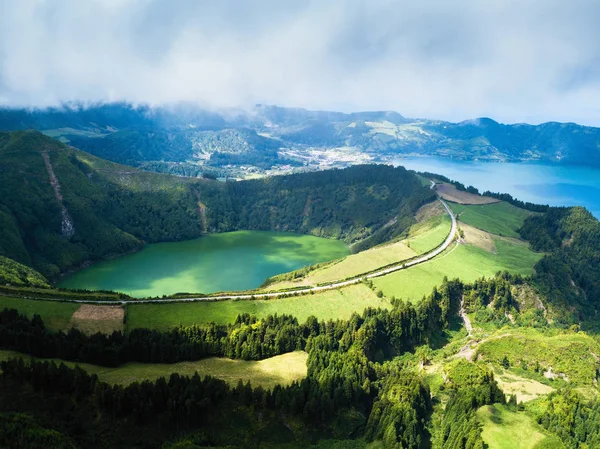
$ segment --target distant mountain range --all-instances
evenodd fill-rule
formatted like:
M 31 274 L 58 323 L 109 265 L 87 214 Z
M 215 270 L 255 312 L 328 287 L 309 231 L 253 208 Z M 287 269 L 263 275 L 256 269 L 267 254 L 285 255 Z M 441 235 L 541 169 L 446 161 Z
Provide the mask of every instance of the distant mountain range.
M 343 166 L 366 161 L 385 162 L 403 155 L 426 155 L 468 160 L 505 161 L 531 161 L 600 167 L 600 128 L 588 127 L 570 123 L 551 122 L 538 125 L 521 124 L 505 125 L 488 118 L 482 118 L 456 123 L 435 120 L 406 118 L 395 112 L 384 111 L 345 113 L 259 105 L 250 110 L 227 110 L 212 112 L 190 104 L 157 107 L 112 103 L 85 107 L 74 105 L 45 109 L 0 109 L 0 130 L 20 130 L 33 128 L 71 145 L 106 159 L 151 170 L 194 176 L 207 173 L 228 175 L 255 172 Z

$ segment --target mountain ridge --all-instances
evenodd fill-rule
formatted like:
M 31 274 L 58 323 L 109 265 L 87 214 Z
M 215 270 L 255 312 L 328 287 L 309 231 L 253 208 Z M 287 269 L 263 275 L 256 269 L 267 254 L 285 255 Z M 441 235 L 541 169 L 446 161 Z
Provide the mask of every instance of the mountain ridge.
M 407 118 L 394 111 L 372 111 L 348 113 L 264 105 L 257 105 L 251 110 L 236 109 L 212 111 L 190 104 L 164 106 L 134 105 L 126 103 L 109 103 L 87 106 L 73 105 L 44 109 L 0 109 L 0 129 L 15 130 L 32 128 L 91 153 L 115 162 L 183 175 L 210 172 L 236 177 L 245 177 L 244 166 L 261 173 L 272 171 L 279 173 L 292 169 L 317 169 L 325 167 L 341 167 L 363 162 L 387 162 L 403 155 L 424 155 L 466 160 L 506 161 L 527 161 L 600 167 L 600 128 L 562 122 L 502 124 L 486 116 L 454 123 L 440 120 Z

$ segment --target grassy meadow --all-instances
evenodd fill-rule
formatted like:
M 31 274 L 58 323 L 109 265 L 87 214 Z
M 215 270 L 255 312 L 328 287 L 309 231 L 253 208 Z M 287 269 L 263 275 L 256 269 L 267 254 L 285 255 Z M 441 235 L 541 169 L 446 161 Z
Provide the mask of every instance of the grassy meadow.
M 434 217 L 426 221 L 413 225 L 409 232 L 409 237 L 403 242 L 417 254 L 422 254 L 430 251 L 436 248 L 445 240 L 449 233 L 451 228 L 451 219 L 445 212 L 444 215 Z
M 333 319 L 348 319 L 353 312 L 361 312 L 368 307 L 391 307 L 385 299 L 378 298 L 376 294 L 364 284 L 358 284 L 341 289 L 325 291 L 301 296 L 264 300 L 231 300 L 211 302 L 198 302 L 159 304 L 131 304 L 126 307 L 127 319 L 126 329 L 143 328 L 150 328 L 164 330 L 180 325 L 188 325 L 212 322 L 225 324 L 233 322 L 239 314 L 248 313 L 261 317 L 277 314 L 289 314 L 297 317 L 300 322 L 305 321 L 309 316 L 313 315 L 322 320 Z
M 476 246 L 461 244 L 451 246 L 448 250 L 433 260 L 426 263 L 414 266 L 373 280 L 374 284 L 389 297 L 393 296 L 413 301 L 419 300 L 425 295 L 430 293 L 434 286 L 440 285 L 446 276 L 450 279 L 459 278 L 465 282 L 471 282 L 479 278 L 493 276 L 496 272 L 504 270 L 525 275 L 534 274 L 533 266 L 543 255 L 532 251 L 522 242 L 499 238 L 494 238 L 496 254 Z
M 306 375 L 307 369 L 306 365 L 308 354 L 302 351 L 297 351 L 258 361 L 247 361 L 213 357 L 191 362 L 182 362 L 171 364 L 159 364 L 127 363 L 118 367 L 105 367 L 86 363 L 62 362 L 71 367 L 77 365 L 84 369 L 90 374 L 97 374 L 100 380 L 112 384 L 127 385 L 134 382 L 153 381 L 161 377 L 166 377 L 175 372 L 181 375 L 190 376 L 197 372 L 202 377 L 209 375 L 224 380 L 232 385 L 237 384 L 239 380 L 250 381 L 253 386 L 262 386 L 269 389 L 277 385 L 290 385 L 293 381 L 303 379 Z M 0 361 L 16 357 L 33 358 L 14 351 L 0 350 Z M 59 363 L 63 360 L 55 359 L 45 359 Z
M 564 446 L 558 437 L 549 435 L 535 420 L 532 416 L 525 412 L 520 412 L 512 411 L 503 405 L 495 404 L 491 406 L 483 406 L 477 411 L 476 415 L 483 426 L 482 436 L 484 441 L 489 447 L 489 449 L 564 449 Z
M 8 308 L 11 309 L 16 309 L 21 313 L 26 315 L 30 318 L 35 314 L 40 315 L 47 328 L 54 330 L 64 330 L 68 328 L 73 314 L 79 308 L 79 304 L 51 301 L 30 300 L 20 298 L 0 297 L 0 309 Z
M 453 212 L 458 215 L 460 221 L 477 228 L 497 235 L 518 238 L 519 235 L 517 231 L 522 225 L 525 219 L 533 213 L 519 208 L 505 202 L 489 204 L 479 205 L 465 205 L 454 203 L 449 204 Z

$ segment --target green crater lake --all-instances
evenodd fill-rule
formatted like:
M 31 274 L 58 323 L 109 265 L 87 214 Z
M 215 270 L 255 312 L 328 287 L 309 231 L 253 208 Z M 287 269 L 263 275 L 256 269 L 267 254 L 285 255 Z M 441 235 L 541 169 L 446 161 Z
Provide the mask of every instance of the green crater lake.
M 348 247 L 342 241 L 284 232 L 237 231 L 226 233 L 209 235 L 189 241 L 149 244 L 138 252 L 113 259 L 102 261 L 66 277 L 60 282 L 59 287 L 73 289 L 110 290 L 122 292 L 134 297 L 146 297 L 168 295 L 182 292 L 201 293 L 242 290 L 257 288 L 269 277 L 317 263 L 343 257 L 349 253 Z

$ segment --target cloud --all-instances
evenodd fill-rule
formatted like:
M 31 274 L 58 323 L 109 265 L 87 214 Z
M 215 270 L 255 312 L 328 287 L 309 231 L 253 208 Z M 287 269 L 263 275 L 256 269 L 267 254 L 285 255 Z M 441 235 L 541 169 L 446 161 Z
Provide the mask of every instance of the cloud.
M 210 107 L 244 106 L 261 103 L 339 110 L 394 109 L 408 116 L 457 120 L 486 115 L 506 122 L 558 120 L 600 125 L 600 29 L 596 23 L 600 13 L 600 3 L 594 0 L 454 0 L 293 1 L 261 0 L 250 2 L 239 0 L 204 1 L 200 0 L 90 0 L 84 1 L 0 0 L 0 102 L 12 105 L 47 105 L 67 101 L 123 101 L 156 103 L 194 101 Z

